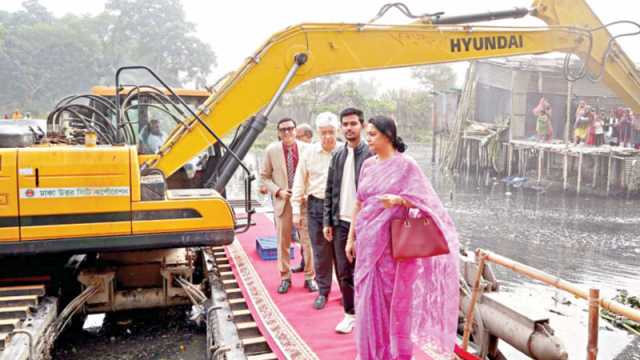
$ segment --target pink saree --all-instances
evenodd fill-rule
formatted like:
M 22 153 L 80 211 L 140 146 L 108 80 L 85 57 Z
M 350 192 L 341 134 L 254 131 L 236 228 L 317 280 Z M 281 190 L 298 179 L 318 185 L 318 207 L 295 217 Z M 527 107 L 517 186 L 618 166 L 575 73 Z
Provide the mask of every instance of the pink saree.
M 356 264 L 354 278 L 355 285 L 356 343 L 359 359 L 411 359 L 413 353 L 419 349 L 432 359 L 452 359 L 456 335 L 459 303 L 458 272 L 458 237 L 453 223 L 426 177 L 412 158 L 397 153 L 391 159 L 380 161 L 373 157 L 365 161 L 361 170 L 357 197 L 362 206 L 356 222 Z M 391 255 L 390 242 L 390 223 L 392 219 L 402 217 L 407 210 L 401 207 L 385 209 L 376 197 L 385 194 L 399 195 L 413 203 L 420 211 L 430 214 L 442 230 L 450 248 L 450 254 L 435 257 L 396 262 Z

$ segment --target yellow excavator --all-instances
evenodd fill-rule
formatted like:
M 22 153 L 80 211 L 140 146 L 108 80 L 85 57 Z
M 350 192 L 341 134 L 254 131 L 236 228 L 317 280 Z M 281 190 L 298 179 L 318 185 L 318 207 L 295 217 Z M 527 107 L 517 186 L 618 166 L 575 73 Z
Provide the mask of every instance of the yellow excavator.
M 606 26 L 602 24 L 584 1 L 554 0 L 536 0 L 532 8 L 448 18 L 440 14 L 410 15 L 418 18 L 408 25 L 379 25 L 375 23 L 343 24 L 303 24 L 291 27 L 273 36 L 237 70 L 221 81 L 199 109 L 185 108 L 184 114 L 155 155 L 140 157 L 120 107 L 120 97 L 116 97 L 115 120 L 104 118 L 91 120 L 91 130 L 98 133 L 98 145 L 70 145 L 31 141 L 29 134 L 16 134 L 14 138 L 27 139 L 18 146 L 0 149 L 0 251 L 1 255 L 165 248 L 228 243 L 232 241 L 235 222 L 231 208 L 220 194 L 261 130 L 267 125 L 267 117 L 282 94 L 303 82 L 321 76 L 354 71 L 391 68 L 518 55 L 563 52 L 577 55 L 582 59 L 583 73 L 597 76 L 635 111 L 640 111 L 640 76 L 635 66 L 618 45 Z M 209 184 L 214 190 L 165 190 L 160 182 L 157 191 L 148 191 L 145 174 L 155 174 L 167 179 L 193 158 L 215 144 L 221 144 L 225 151 L 219 157 L 215 173 Z M 532 28 L 473 26 L 468 23 L 527 15 L 537 16 L 549 26 Z M 240 126 L 231 146 L 223 145 L 220 138 Z M 121 87 L 119 79 L 122 72 L 145 67 L 125 67 L 116 74 L 116 88 Z M 147 191 L 155 196 L 144 196 Z
M 197 108 L 188 105 L 151 70 L 143 66 L 123 67 L 116 72 L 115 85 L 119 92 L 112 103 L 97 95 L 78 96 L 63 100 L 49 116 L 46 133 L 31 126 L 26 129 L 0 123 L 0 257 L 33 256 L 44 254 L 88 254 L 117 265 L 113 268 L 97 267 L 78 276 L 86 287 L 101 276 L 103 288 L 94 296 L 93 311 L 107 311 L 174 304 L 175 280 L 181 276 L 192 282 L 198 264 L 188 249 L 231 244 L 235 233 L 251 225 L 251 182 L 254 178 L 242 160 L 268 123 L 268 117 L 283 93 L 310 79 L 340 73 L 552 52 L 566 52 L 565 71 L 569 80 L 585 77 L 601 80 L 634 111 L 640 111 L 640 75 L 634 64 L 616 42 L 616 38 L 629 34 L 612 35 L 610 27 L 623 23 L 640 28 L 639 24 L 627 21 L 603 25 L 584 0 L 535 0 L 531 8 L 458 16 L 446 16 L 442 13 L 414 15 L 401 3 L 385 5 L 371 22 L 350 24 L 312 23 L 289 27 L 271 37 L 234 72 L 230 73 L 213 86 L 211 96 Z M 176 124 L 154 154 L 139 154 L 138 147 L 141 125 L 149 119 L 133 119 L 131 112 L 145 107 L 169 114 Z M 233 209 L 223 195 L 226 185 L 239 167 L 246 173 L 244 222 L 239 224 Z M 501 27 L 471 24 L 493 20 L 529 16 L 538 17 L 548 25 L 537 27 Z M 197 157 L 202 176 L 194 183 L 174 188 L 166 185 Z M 121 83 L 122 74 L 142 70 L 155 77 L 162 86 L 132 86 Z M 378 20 L 395 7 L 413 20 L 401 25 L 381 25 Z M 145 288 L 154 283 L 163 283 L 136 302 L 119 293 L 117 288 Z M 167 264 L 177 264 L 173 273 L 167 275 Z M 161 249 L 183 249 L 169 255 Z M 155 100 L 142 101 L 142 92 Z M 221 139 L 232 135 L 228 145 Z

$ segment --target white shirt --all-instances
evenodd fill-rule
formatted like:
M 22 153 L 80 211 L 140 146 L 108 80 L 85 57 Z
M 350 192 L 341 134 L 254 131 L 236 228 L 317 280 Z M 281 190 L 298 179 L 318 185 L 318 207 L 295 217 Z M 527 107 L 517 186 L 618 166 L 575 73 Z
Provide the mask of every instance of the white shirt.
M 347 157 L 344 164 L 343 173 L 340 191 L 340 202 L 339 206 L 340 212 L 339 217 L 341 221 L 351 222 L 355 206 L 356 196 L 355 171 L 354 154 L 354 149 L 347 145 L 346 144 L 347 152 Z
M 165 141 L 166 136 L 163 132 L 159 135 L 153 134 L 154 133 L 149 133 L 145 141 L 148 147 L 148 149 L 155 153 L 157 152 Z
M 301 154 L 296 171 L 293 184 L 291 201 L 293 214 L 300 214 L 303 201 L 309 194 L 319 199 L 324 199 L 326 187 L 329 166 L 331 159 L 331 152 L 325 151 L 320 143 L 314 143 Z

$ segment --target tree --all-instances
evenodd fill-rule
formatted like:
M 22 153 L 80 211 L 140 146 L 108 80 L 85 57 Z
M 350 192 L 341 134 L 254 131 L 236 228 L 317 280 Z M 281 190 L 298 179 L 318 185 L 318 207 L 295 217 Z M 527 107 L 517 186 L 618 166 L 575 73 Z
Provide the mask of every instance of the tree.
M 216 63 L 215 54 L 209 46 L 194 36 L 195 25 L 187 20 L 180 0 L 159 0 L 151 2 L 144 0 L 109 0 L 105 6 L 104 16 L 101 20 L 109 23 L 103 45 L 104 55 L 111 73 L 122 65 L 141 64 L 147 65 L 171 84 L 177 86 L 193 81 L 197 86 L 204 86 L 207 77 Z
M 95 16 L 71 16 L 55 17 L 36 0 L 28 0 L 23 3 L 23 9 L 12 13 L 0 10 L 0 81 L 4 86 L 0 88 L 0 112 L 9 112 L 16 108 L 44 116 L 60 98 L 69 95 L 88 92 L 93 85 L 112 85 L 114 73 L 118 67 L 125 65 L 145 65 L 151 68 L 171 85 L 204 87 L 206 78 L 215 64 L 215 55 L 209 46 L 194 36 L 195 25 L 187 22 L 180 0 L 162 0 L 151 2 L 140 0 L 109 0 L 103 12 Z M 137 76 L 133 78 L 124 78 L 124 82 L 152 83 L 148 77 Z
M 413 68 L 412 71 L 412 77 L 418 81 L 424 88 L 427 92 L 447 90 L 455 86 L 456 75 L 452 67 L 445 65 L 427 65 Z
M 62 20 L 27 23 L 20 26 L 12 26 L 12 30 L 8 31 L 0 49 L 0 82 L 7 85 L 0 93 L 0 103 L 10 108 L 18 107 L 26 111 L 41 112 L 52 106 L 54 101 L 66 95 L 87 89 L 86 81 L 94 81 L 97 77 L 97 54 L 93 51 L 95 44 L 90 35 L 76 30 L 70 18 Z M 19 15 L 24 18 L 33 18 L 24 14 Z
M 390 105 L 389 112 L 381 114 L 391 116 L 398 122 L 399 132 L 405 139 L 416 141 L 422 141 L 429 138 L 430 120 L 430 113 L 432 104 L 431 95 L 426 91 L 419 89 L 394 89 L 386 91 L 381 97 Z
M 340 81 L 339 76 L 328 76 L 312 80 L 304 83 L 295 89 L 285 94 L 280 104 L 274 111 L 275 117 L 291 117 L 300 122 L 312 123 L 314 116 L 323 111 L 327 111 L 326 105 L 330 96 L 332 95 Z

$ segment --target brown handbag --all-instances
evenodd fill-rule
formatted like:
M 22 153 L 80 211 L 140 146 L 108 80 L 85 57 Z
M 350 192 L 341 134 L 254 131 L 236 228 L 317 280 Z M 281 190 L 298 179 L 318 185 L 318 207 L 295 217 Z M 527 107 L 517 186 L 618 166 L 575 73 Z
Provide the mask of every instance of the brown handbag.
M 404 219 L 396 219 L 391 221 L 391 244 L 393 257 L 397 260 L 404 260 L 416 258 L 430 257 L 449 253 L 449 249 L 443 233 L 439 227 L 428 214 L 421 213 L 421 216 L 417 218 L 412 218 L 407 215 Z

